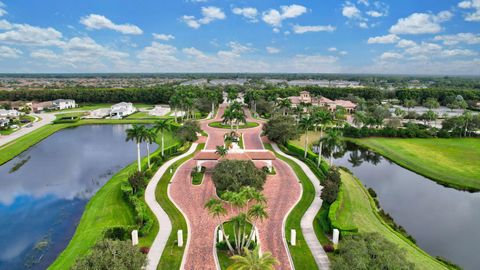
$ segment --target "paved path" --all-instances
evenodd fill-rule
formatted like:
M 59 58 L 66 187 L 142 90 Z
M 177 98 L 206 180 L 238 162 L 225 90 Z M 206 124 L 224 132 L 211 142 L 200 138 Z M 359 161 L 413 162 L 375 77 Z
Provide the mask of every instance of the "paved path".
M 315 234 L 313 227 L 313 223 L 316 215 L 320 209 L 322 205 L 322 201 L 320 197 L 321 193 L 322 187 L 319 180 L 306 164 L 299 160 L 282 152 L 274 142 L 272 145 L 273 149 L 279 154 L 290 159 L 300 166 L 314 186 L 315 188 L 315 196 L 314 200 L 304 215 L 301 220 L 301 224 L 302 232 L 307 243 L 314 257 L 316 262 L 319 269 L 329 270 L 329 262 L 328 257 L 323 249 L 323 248 Z
M 217 269 L 214 258 L 214 229 L 220 222 L 210 216 L 203 206 L 210 198 L 216 196 L 215 188 L 210 173 L 206 173 L 202 184 L 197 186 L 191 185 L 190 173 L 195 165 L 195 161 L 190 160 L 179 168 L 170 186 L 169 192 L 172 199 L 185 215 L 189 225 L 189 231 L 186 251 L 183 263 L 183 269 Z M 291 168 L 281 161 L 277 160 L 273 164 L 277 172 L 275 176 L 268 176 L 263 191 L 268 200 L 267 205 L 268 219 L 258 225 L 259 234 L 262 250 L 271 252 L 281 262 L 277 269 L 293 269 L 289 259 L 289 254 L 283 238 L 285 217 L 301 195 L 301 188 Z M 208 127 L 208 123 L 220 120 L 224 110 L 223 105 L 214 119 L 202 121 L 201 126 L 209 135 L 205 149 L 214 149 L 218 145 L 223 145 L 223 135 L 229 130 Z M 247 149 L 263 149 L 263 145 L 260 139 L 261 126 L 240 131 L 244 134 L 244 144 Z M 215 162 L 203 164 L 208 168 L 214 168 Z M 258 121 L 249 117 L 249 121 Z
M 158 234 L 156 236 L 148 254 L 148 263 L 145 269 L 148 270 L 156 270 L 160 259 L 167 242 L 172 230 L 172 224 L 166 212 L 164 211 L 156 200 L 155 192 L 158 184 L 161 178 L 166 172 L 169 167 L 177 161 L 195 152 L 198 144 L 194 143 L 187 152 L 168 161 L 161 166 L 150 181 L 145 191 L 145 201 L 155 215 L 159 223 L 160 227 Z
M 46 125 L 51 123 L 51 122 L 56 119 L 54 114 L 49 114 L 43 113 L 45 114 L 29 114 L 32 116 L 40 118 L 42 120 L 32 123 L 32 127 L 23 127 L 13 133 L 9 135 L 5 135 L 5 136 L 0 135 L 0 148 L 16 139 L 25 135 Z

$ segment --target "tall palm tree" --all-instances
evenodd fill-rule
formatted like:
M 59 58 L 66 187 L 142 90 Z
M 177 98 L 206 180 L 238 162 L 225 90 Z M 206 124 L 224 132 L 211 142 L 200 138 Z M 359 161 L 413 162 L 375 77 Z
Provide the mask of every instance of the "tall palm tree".
M 151 168 L 150 155 L 150 144 L 151 144 L 155 143 L 157 136 L 157 131 L 153 128 L 146 129 L 148 128 L 146 128 L 144 132 L 144 141 L 146 142 L 147 156 L 148 163 L 148 167 Z
M 315 113 L 314 118 L 315 124 L 320 125 L 320 129 L 319 148 L 319 152 L 317 162 L 317 167 L 320 167 L 322 156 L 323 140 L 322 142 L 323 133 L 327 125 L 331 124 L 333 119 L 332 116 L 331 112 L 327 110 L 320 110 Z
M 301 119 L 299 123 L 299 128 L 305 132 L 304 147 L 305 151 L 304 154 L 304 158 L 308 157 L 307 156 L 308 146 L 308 131 L 313 125 L 313 119 L 310 117 L 305 117 Z
M 228 153 L 228 149 L 223 146 L 216 146 L 216 150 L 215 153 L 219 155 L 221 158 L 225 157 Z
M 169 131 L 171 128 L 170 123 L 169 125 L 168 120 L 159 120 L 154 124 L 154 128 L 156 131 L 161 133 L 161 152 L 162 158 L 164 155 L 164 135 L 165 131 Z
M 236 116 L 234 111 L 229 107 L 224 111 L 223 116 L 223 123 L 229 123 L 230 125 L 230 130 L 233 131 L 233 123 Z
M 341 132 L 335 129 L 330 129 L 327 133 L 325 137 L 323 138 L 324 142 L 328 147 L 330 150 L 330 166 L 334 165 L 333 164 L 333 153 L 336 147 L 341 144 L 341 136 L 342 136 Z
M 265 205 L 259 204 L 254 204 L 249 210 L 247 214 L 249 220 L 252 224 L 252 228 L 247 242 L 245 245 L 246 248 L 249 248 L 252 239 L 255 232 L 256 222 L 258 221 L 262 221 L 267 218 L 268 218 L 268 213 L 267 213 Z
M 259 251 L 259 246 L 256 246 L 252 252 L 245 248 L 245 256 L 235 255 L 230 258 L 235 262 L 226 269 L 228 270 L 273 270 L 275 265 L 279 263 L 277 259 L 273 257 L 270 252 L 266 252 L 261 255 Z
M 289 110 L 292 106 L 291 100 L 287 98 L 284 98 L 286 99 L 282 99 L 279 103 L 279 107 L 283 110 L 283 115 L 285 116 L 287 114 L 287 110 Z
M 216 199 L 210 199 L 204 206 L 214 218 L 218 218 L 217 219 L 220 224 L 221 225 L 219 225 L 230 252 L 234 253 L 234 250 L 232 246 L 225 233 L 225 231 L 221 217 L 226 215 L 227 213 L 226 209 L 223 207 L 222 202 Z
M 127 129 L 126 132 L 127 136 L 126 137 L 126 141 L 133 141 L 136 143 L 137 147 L 137 154 L 138 170 L 140 173 L 141 169 L 141 161 L 140 148 L 140 144 L 144 141 L 145 127 L 146 126 L 140 125 L 133 125 L 132 128 Z
M 241 110 L 239 110 L 235 111 L 235 118 L 237 126 L 237 133 L 239 128 L 240 123 L 244 123 L 245 124 L 247 122 L 245 113 L 242 108 Z

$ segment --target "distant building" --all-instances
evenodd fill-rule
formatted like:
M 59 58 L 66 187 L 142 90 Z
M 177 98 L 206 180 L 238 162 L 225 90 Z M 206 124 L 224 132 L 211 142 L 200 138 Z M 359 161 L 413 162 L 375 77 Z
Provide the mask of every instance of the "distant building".
M 342 107 L 346 109 L 348 113 L 354 112 L 357 106 L 356 104 L 350 101 L 346 100 L 334 100 L 334 101 L 324 97 L 312 97 L 308 91 L 302 91 L 299 96 L 293 96 L 289 98 L 292 104 L 292 107 L 296 107 L 302 103 L 306 104 L 310 104 L 317 107 L 324 107 L 331 111 L 335 111 L 338 107 Z
M 57 99 L 52 102 L 52 109 L 59 110 L 61 110 L 75 108 L 76 106 L 75 100 L 69 99 Z
M 4 118 L 0 118 L 0 127 L 3 128 L 7 127 L 10 121 L 9 119 Z
M 32 103 L 31 108 L 33 112 L 40 112 L 50 108 L 53 106 L 53 102 L 49 101 L 45 101 L 47 102 Z
M 216 79 L 214 80 L 210 80 L 209 84 L 213 86 L 219 86 L 236 85 L 244 85 L 247 81 L 247 79 Z
M 19 118 L 22 114 L 22 113 L 16 110 L 10 110 L 0 109 L 0 118 L 7 119 L 12 119 Z
M 110 117 L 113 118 L 119 119 L 127 116 L 132 114 L 137 111 L 136 110 L 132 103 L 121 102 L 112 106 L 111 107 L 110 113 Z
M 191 80 L 183 82 L 179 85 L 183 86 L 200 86 L 205 85 L 209 82 L 208 81 L 207 79 L 198 79 L 194 80 Z

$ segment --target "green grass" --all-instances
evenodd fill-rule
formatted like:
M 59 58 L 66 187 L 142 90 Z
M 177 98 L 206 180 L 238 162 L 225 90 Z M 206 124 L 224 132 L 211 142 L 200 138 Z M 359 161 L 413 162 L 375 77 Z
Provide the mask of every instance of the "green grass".
M 173 119 L 173 117 L 167 116 L 157 116 L 151 115 L 147 112 L 143 111 L 142 112 L 138 111 L 126 117 L 126 119 L 156 119 L 154 120 L 162 119 Z
M 193 174 L 192 180 L 192 184 L 194 185 L 198 185 L 202 184 L 205 172 L 197 172 Z
M 233 260 L 230 259 L 231 255 L 228 250 L 221 250 L 217 249 L 217 257 L 219 261 L 220 267 L 222 270 L 226 270 L 229 266 L 233 264 Z M 225 234 L 230 236 L 229 240 L 230 239 L 232 246 L 234 246 L 234 239 L 233 235 L 234 231 L 233 224 L 230 222 L 225 222 L 224 224 Z M 247 225 L 245 234 L 250 235 L 252 226 L 249 222 Z
M 189 233 L 188 232 L 187 224 L 185 219 L 181 213 L 170 200 L 167 192 L 169 184 L 176 170 L 182 164 L 193 157 L 195 153 L 194 153 L 179 160 L 172 165 L 162 177 L 160 180 L 156 190 L 156 199 L 168 215 L 172 223 L 172 231 L 162 255 L 157 269 L 179 269 L 182 261 L 185 245 L 182 247 L 178 247 L 175 242 L 176 240 L 178 230 L 183 230 L 184 242 L 185 244 Z M 197 147 L 196 152 L 204 148 L 204 144 L 199 144 Z M 170 173 L 170 168 L 173 168 L 173 173 Z
M 2 130 L 0 130 L 0 135 L 9 135 L 13 133 L 19 129 L 15 129 L 9 128 L 8 129 Z
M 480 139 L 476 138 L 427 139 L 402 139 L 380 138 L 370 138 L 366 139 L 348 139 L 362 146 L 367 147 L 393 161 L 401 166 L 432 179 L 442 184 L 459 189 L 464 189 L 474 191 L 480 191 Z
M 0 165 L 4 164 L 30 147 L 36 144 L 49 136 L 62 129 L 84 125 L 95 124 L 150 124 L 154 122 L 153 120 L 138 120 L 134 119 L 112 120 L 105 120 L 90 119 L 86 120 L 81 120 L 77 122 L 73 123 L 51 124 L 44 126 L 21 137 L 7 144 L 0 147 Z
M 353 225 L 358 228 L 360 233 L 366 233 L 375 232 L 380 234 L 388 240 L 397 245 L 406 251 L 406 256 L 408 260 L 415 264 L 418 269 L 446 269 L 447 267 L 429 255 L 403 236 L 395 231 L 384 222 L 377 212 L 378 210 L 369 194 L 360 181 L 350 174 L 341 169 L 342 180 L 344 191 L 344 196 L 343 205 L 337 213 L 337 219 L 346 224 Z
M 308 131 L 307 135 L 308 137 L 308 144 L 310 145 L 319 141 L 320 137 L 320 131 L 314 132 L 316 131 Z M 291 140 L 290 143 L 300 148 L 304 148 L 305 144 L 304 139 L 305 141 L 305 133 L 302 133 L 300 137 L 299 138 L 295 140 Z
M 296 246 L 292 246 L 288 243 L 288 247 L 294 263 L 295 269 L 318 269 L 314 258 L 304 238 L 300 225 L 301 219 L 306 211 L 313 201 L 315 196 L 315 188 L 299 165 L 297 165 L 294 161 L 279 155 L 275 152 L 276 156 L 288 164 L 294 171 L 300 181 L 303 188 L 303 193 L 301 199 L 293 209 L 287 218 L 285 229 L 286 232 L 290 232 L 292 228 L 295 229 L 297 234 Z M 273 149 L 270 144 L 265 144 L 266 149 L 273 151 Z M 287 242 L 289 243 L 290 239 L 290 234 L 286 233 Z M 325 239 L 321 239 L 322 242 Z
M 223 124 L 222 122 L 218 121 L 219 122 L 215 122 L 209 123 L 209 125 L 210 127 L 228 129 L 229 129 L 232 127 L 228 124 Z M 239 124 L 239 129 L 251 128 L 259 126 L 259 124 L 255 122 L 247 122 L 246 124 L 240 125 Z M 236 127 L 234 124 L 234 129 L 236 129 Z

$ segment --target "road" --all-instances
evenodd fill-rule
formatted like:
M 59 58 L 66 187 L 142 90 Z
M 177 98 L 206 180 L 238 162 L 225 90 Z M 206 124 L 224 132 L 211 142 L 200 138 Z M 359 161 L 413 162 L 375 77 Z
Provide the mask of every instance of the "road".
M 41 119 L 41 120 L 33 123 L 31 127 L 23 127 L 11 134 L 7 135 L 4 136 L 0 135 L 0 148 L 16 139 L 25 135 L 44 126 L 50 124 L 54 119 L 55 121 L 55 115 L 53 114 L 47 113 L 43 113 L 41 114 L 30 114 L 30 116 L 33 116 Z

